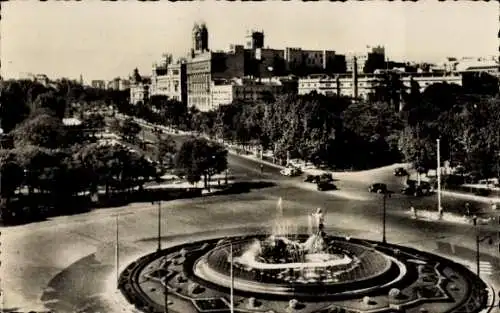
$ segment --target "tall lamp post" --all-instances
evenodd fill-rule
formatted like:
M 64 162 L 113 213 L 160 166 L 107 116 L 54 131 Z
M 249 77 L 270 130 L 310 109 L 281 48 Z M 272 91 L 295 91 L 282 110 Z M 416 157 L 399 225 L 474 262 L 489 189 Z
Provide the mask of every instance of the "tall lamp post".
M 440 213 L 440 217 L 442 212 L 441 203 L 441 173 L 440 146 L 440 139 L 438 139 L 436 140 L 437 144 L 437 184 L 438 191 L 437 196 L 438 194 L 438 212 Z
M 158 245 L 157 250 L 158 253 L 161 249 L 161 200 L 159 201 L 153 201 L 152 204 L 157 204 L 157 218 L 158 222 L 157 227 L 158 234 L 157 235 L 157 241 Z
M 119 215 L 117 214 L 115 218 L 115 222 L 116 226 L 115 227 L 116 231 L 115 240 L 115 252 L 116 270 L 116 278 L 117 290 L 119 287 L 119 222 L 118 224 L 119 219 Z
M 383 224 L 382 227 L 383 225 L 382 234 L 383 232 L 382 242 L 385 243 L 387 242 L 386 237 L 386 201 L 387 197 L 391 198 L 391 194 L 390 191 L 384 191 L 383 196 L 383 221 L 382 219 Z
M 157 201 L 153 201 L 152 204 L 157 204 L 157 221 L 158 219 L 157 228 L 158 233 L 157 236 L 157 252 L 159 253 L 161 250 L 161 200 Z M 164 313 L 168 313 L 168 304 L 169 306 L 168 297 L 168 282 L 166 279 L 163 287 L 164 305 Z M 165 263 L 164 269 L 168 272 L 166 267 L 168 266 L 168 259 Z
M 234 282 L 233 263 L 233 246 L 231 242 L 230 247 L 230 274 L 231 278 L 230 299 L 230 312 L 233 313 L 234 313 Z

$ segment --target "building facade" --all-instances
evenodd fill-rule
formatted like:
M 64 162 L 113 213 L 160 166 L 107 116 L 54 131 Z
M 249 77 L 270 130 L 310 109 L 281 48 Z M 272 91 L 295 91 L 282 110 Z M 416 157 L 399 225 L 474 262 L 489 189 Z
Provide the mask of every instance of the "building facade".
M 159 66 L 154 65 L 152 71 L 150 93 L 151 96 L 157 95 L 161 95 L 180 102 L 186 105 L 187 103 L 187 89 L 186 64 L 184 61 L 180 61 L 174 64 L 166 64 Z
M 431 85 L 438 83 L 443 83 L 454 84 L 462 86 L 463 84 L 463 76 L 460 74 L 456 74 L 440 75 L 432 73 L 404 73 L 401 78 L 403 84 L 408 90 L 411 86 L 412 81 L 418 84 L 421 93 L 422 92 Z
M 138 82 L 140 83 L 132 84 L 130 87 L 130 103 L 134 104 L 138 104 L 140 102 L 144 103 L 148 98 L 149 100 L 150 93 L 149 95 L 150 84 L 146 82 Z
M 187 104 L 189 108 L 193 106 L 202 111 L 207 111 L 211 109 L 210 93 L 210 89 L 212 78 L 211 57 L 211 53 L 207 52 L 207 53 L 199 55 L 189 60 L 186 66 L 187 78 Z
M 126 90 L 130 88 L 130 81 L 126 79 L 120 79 L 119 82 L 118 86 L 118 90 L 122 91 Z
M 336 54 L 336 52 L 332 50 L 303 50 L 300 48 L 285 48 L 284 52 L 284 56 L 287 72 L 296 72 L 323 73 L 327 72 L 334 73 L 346 73 L 346 63 L 345 56 Z
M 91 86 L 94 88 L 99 89 L 106 89 L 106 82 L 103 80 L 92 80 L 91 82 Z
M 351 75 L 339 75 L 333 76 L 321 75 L 311 76 L 304 78 L 299 78 L 298 89 L 298 94 L 302 95 L 314 92 L 325 95 L 336 95 L 367 100 L 370 96 L 375 94 L 377 87 L 379 87 L 383 81 L 383 76 L 380 74 L 361 74 L 357 76 Z M 417 83 L 422 93 L 428 86 L 437 83 L 444 83 L 462 85 L 462 75 L 458 74 L 448 75 L 444 76 L 431 73 L 401 73 L 400 79 L 404 87 L 409 90 L 413 81 Z
M 354 67 L 356 67 L 358 73 L 372 73 L 376 70 L 386 68 L 385 48 L 381 46 L 374 47 L 367 47 L 367 51 L 363 53 L 351 53 L 346 56 L 346 71 L 351 74 L 354 70 Z M 356 59 L 356 66 L 354 63 L 354 59 Z
M 187 103 L 188 107 L 194 106 L 201 111 L 208 111 L 213 109 L 211 91 L 212 81 L 219 79 L 231 79 L 237 77 L 243 77 L 245 74 L 245 50 L 243 46 L 235 45 L 229 52 L 213 52 L 208 50 L 208 32 L 205 27 L 200 31 L 195 24 L 193 32 L 193 44 L 195 45 L 192 49 L 191 57 L 187 60 L 186 67 L 186 75 Z M 200 35 L 200 32 L 205 33 L 207 35 Z
M 228 105 L 236 101 L 263 102 L 284 92 L 284 87 L 280 80 L 275 80 L 261 81 L 253 79 L 244 78 L 242 79 L 236 79 L 229 81 L 214 81 L 211 85 L 211 97 L 212 111 L 222 105 Z
M 149 99 L 150 94 L 151 78 L 147 77 L 142 77 L 136 68 L 130 78 L 130 91 L 129 89 L 130 94 L 129 103 L 136 105 L 140 102 L 144 103 L 145 101 Z
M 119 90 L 123 91 L 129 89 L 131 84 L 129 80 L 123 79 L 119 77 L 116 77 L 108 82 L 107 85 L 107 89 L 115 90 Z

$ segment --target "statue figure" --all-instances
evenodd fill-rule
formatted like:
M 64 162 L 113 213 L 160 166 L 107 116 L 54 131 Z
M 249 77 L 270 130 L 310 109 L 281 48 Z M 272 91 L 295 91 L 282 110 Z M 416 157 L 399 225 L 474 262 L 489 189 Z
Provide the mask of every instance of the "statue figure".
M 317 209 L 314 213 L 310 214 L 312 215 L 313 224 L 314 222 L 313 232 L 322 232 L 324 228 L 324 215 L 321 208 L 317 208 Z

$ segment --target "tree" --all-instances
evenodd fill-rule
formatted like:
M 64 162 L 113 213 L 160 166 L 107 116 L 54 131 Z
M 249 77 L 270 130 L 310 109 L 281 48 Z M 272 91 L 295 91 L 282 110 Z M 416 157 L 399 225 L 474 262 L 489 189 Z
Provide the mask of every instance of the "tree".
M 49 91 L 42 94 L 38 95 L 34 102 L 32 103 L 31 108 L 32 113 L 38 109 L 47 109 L 53 112 L 55 116 L 59 118 L 63 118 L 65 114 L 67 105 L 65 99 L 59 96 L 53 91 Z
M 83 121 L 84 126 L 86 129 L 97 130 L 102 129 L 106 126 L 105 121 L 103 114 L 92 113 L 92 114 L 86 116 Z
M 400 103 L 404 93 L 405 88 L 398 73 L 387 72 L 382 75 L 382 78 L 379 82 L 378 86 L 375 87 L 375 93 L 373 97 L 375 101 L 384 102 L 388 103 L 392 105 L 394 111 L 397 112 L 400 110 Z
M 82 125 L 83 123 L 84 132 L 91 134 L 93 136 L 100 130 L 102 131 L 105 127 L 106 125 L 104 117 L 102 114 L 98 114 L 94 113 L 93 114 L 87 115 L 84 119 Z
M 137 136 L 140 132 L 141 130 L 141 126 L 134 121 L 131 117 L 127 118 L 120 124 L 119 131 L 121 135 L 126 141 L 130 142 L 134 142 L 137 140 Z
M 202 176 L 204 179 L 204 184 L 205 188 L 209 188 L 209 182 L 212 176 L 223 171 L 227 168 L 227 151 L 222 146 L 206 141 L 208 140 L 197 138 L 191 138 L 183 143 L 178 152 L 175 159 L 176 167 L 183 171 L 183 172 L 190 183 L 194 183 L 200 180 Z
M 97 192 L 98 186 L 101 185 L 105 186 L 106 195 L 109 195 L 111 188 L 117 186 L 117 180 L 121 175 L 124 166 L 127 166 L 126 159 L 128 151 L 119 145 L 102 145 L 95 143 L 84 147 L 79 151 L 75 157 L 82 164 L 84 169 L 88 172 L 89 189 L 93 192 Z
M 107 196 L 112 189 L 121 191 L 122 190 L 129 189 L 134 186 L 142 186 L 145 182 L 155 175 L 155 168 L 144 157 L 137 154 L 120 145 L 102 145 L 95 143 L 86 146 L 76 153 L 75 159 L 82 163 L 82 167 L 88 174 L 87 180 L 89 183 L 89 187 L 92 192 L 96 192 L 99 185 L 105 186 Z
M 426 170 L 436 167 L 436 145 L 435 136 L 427 135 L 424 127 L 415 129 L 407 126 L 402 132 L 400 137 L 399 146 L 406 162 L 413 162 L 416 168 L 422 168 Z
M 15 146 L 18 147 L 26 145 L 32 145 L 50 148 L 58 148 L 66 145 L 66 131 L 60 119 L 46 114 L 42 114 L 26 120 L 18 126 L 13 131 Z
M 29 107 L 27 103 L 27 97 L 29 92 L 25 82 L 29 81 L 16 81 L 11 80 L 3 82 L 0 86 L 0 118 L 2 122 L 1 126 L 6 134 L 16 127 L 29 113 Z
M 1 187 L 0 191 L 1 197 L 6 199 L 8 203 L 16 190 L 20 187 L 24 179 L 24 174 L 23 170 L 21 166 L 17 160 L 15 155 L 12 150 L 0 150 L 0 171 Z
M 72 179 L 78 179 L 78 177 L 67 177 L 64 181 L 66 171 L 63 160 L 68 156 L 66 151 L 59 149 L 51 149 L 30 145 L 27 145 L 16 148 L 13 152 L 18 163 L 24 171 L 22 176 L 28 188 L 29 194 L 33 194 L 36 189 L 43 193 L 47 193 L 62 194 L 67 186 L 68 181 Z
M 162 166 L 166 164 L 170 168 L 173 164 L 174 158 L 176 151 L 176 146 L 175 142 L 172 137 L 168 135 L 166 136 L 159 132 L 157 134 L 157 160 Z

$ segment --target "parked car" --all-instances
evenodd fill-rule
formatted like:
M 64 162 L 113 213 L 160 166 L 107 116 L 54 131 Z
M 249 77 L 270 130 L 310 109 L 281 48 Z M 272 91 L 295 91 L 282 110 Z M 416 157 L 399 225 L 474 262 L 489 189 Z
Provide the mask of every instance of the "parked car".
M 317 183 L 317 190 L 320 191 L 336 190 L 338 188 L 333 183 L 325 181 L 322 181 Z
M 320 176 L 316 175 L 308 175 L 304 178 L 304 182 L 317 183 L 319 180 Z
M 302 172 L 299 168 L 293 167 L 288 167 L 280 171 L 281 174 L 285 176 L 291 176 L 291 177 L 300 175 Z
M 476 190 L 474 192 L 475 195 L 481 196 L 485 196 L 485 197 L 490 195 L 491 194 L 491 190 L 486 188 L 476 188 Z
M 288 159 L 287 166 L 294 167 L 298 168 L 303 166 L 304 165 L 304 161 L 297 159 L 290 159 L 289 161 Z
M 406 195 L 423 196 L 429 195 L 433 190 L 432 186 L 427 182 L 422 182 L 419 184 L 409 184 L 404 187 L 401 189 L 401 193 Z
M 371 185 L 370 185 L 368 189 L 369 192 L 384 193 L 388 192 L 387 185 L 383 183 L 375 183 Z
M 321 182 L 331 182 L 333 181 L 333 177 L 331 173 L 326 173 L 326 172 L 320 175 L 307 175 L 304 180 L 304 182 L 318 183 Z
M 395 169 L 394 170 L 394 176 L 400 177 L 405 176 L 409 175 L 408 174 L 408 172 L 403 167 L 399 167 Z
M 324 172 L 326 173 L 324 173 L 319 176 L 319 180 L 322 181 L 331 182 L 335 179 L 333 179 L 333 175 L 330 173 Z

